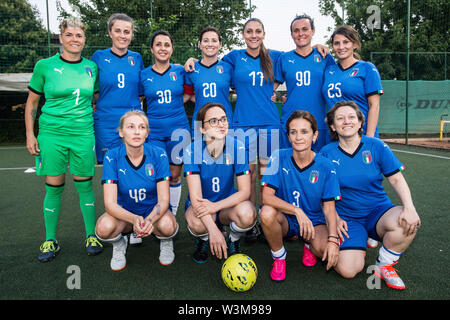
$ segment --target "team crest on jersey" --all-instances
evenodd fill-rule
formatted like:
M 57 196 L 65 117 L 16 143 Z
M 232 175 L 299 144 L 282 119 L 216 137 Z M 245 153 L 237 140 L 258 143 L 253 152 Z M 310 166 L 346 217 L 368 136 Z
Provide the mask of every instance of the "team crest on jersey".
M 230 154 L 224 154 L 224 164 L 228 165 L 232 164 L 232 162 Z
M 90 67 L 86 67 L 85 69 L 90 78 L 92 78 L 93 74 L 92 69 Z
M 310 174 L 310 175 L 309 179 L 310 183 L 315 184 L 318 180 L 319 175 L 319 171 L 315 170 L 312 170 Z
M 151 164 L 146 164 L 145 168 L 145 172 L 147 176 L 153 176 L 154 174 L 154 166 Z
M 170 72 L 170 75 L 169 73 L 170 78 L 172 81 L 176 81 L 177 80 L 177 76 L 175 72 Z
M 355 69 L 354 68 L 350 74 L 350 76 L 354 77 L 355 76 L 358 74 L 359 70 L 360 69 L 356 68 Z
M 372 161 L 372 156 L 370 151 L 368 150 L 366 150 L 362 152 L 363 162 L 366 164 L 370 164 Z
M 131 56 L 129 56 L 128 59 L 128 63 L 132 66 L 136 65 L 135 64 L 134 58 Z
M 222 74 L 224 72 L 223 67 L 224 66 L 220 66 L 220 65 L 216 67 L 216 69 L 217 73 Z
M 314 56 L 314 61 L 318 63 L 321 62 L 321 56 L 317 54 L 315 55 Z

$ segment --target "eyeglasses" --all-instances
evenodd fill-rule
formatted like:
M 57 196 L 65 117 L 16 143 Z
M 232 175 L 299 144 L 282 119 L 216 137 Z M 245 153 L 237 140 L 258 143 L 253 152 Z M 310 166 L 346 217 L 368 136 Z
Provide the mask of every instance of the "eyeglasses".
M 219 119 L 217 118 L 212 118 L 203 122 L 204 123 L 209 123 L 211 127 L 217 127 L 219 125 L 219 121 L 224 125 L 228 123 L 228 120 L 226 116 L 224 116 Z

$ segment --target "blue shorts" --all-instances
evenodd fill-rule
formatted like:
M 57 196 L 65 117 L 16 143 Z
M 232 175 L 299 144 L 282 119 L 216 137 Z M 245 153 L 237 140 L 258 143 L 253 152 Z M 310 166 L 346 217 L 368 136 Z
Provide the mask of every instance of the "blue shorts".
M 263 126 L 251 126 L 235 127 L 233 128 L 234 136 L 239 140 L 243 142 L 249 153 L 249 162 L 254 163 L 258 158 L 263 159 L 268 159 L 274 151 L 278 150 L 280 146 L 280 139 L 283 132 L 280 125 L 265 125 Z
M 169 159 L 169 165 L 183 165 L 183 151 L 191 142 L 190 134 L 188 130 L 184 130 L 187 132 L 186 136 L 181 136 L 176 140 L 172 140 L 171 137 L 151 137 L 147 138 L 147 142 L 153 145 L 155 145 L 165 150 Z
M 284 214 L 287 219 L 289 225 L 289 229 L 285 237 L 283 238 L 288 239 L 289 239 L 295 236 L 300 236 L 300 230 L 298 222 L 296 216 L 288 214 Z M 308 216 L 308 217 L 311 221 L 313 225 L 313 226 L 322 225 L 326 225 L 326 221 L 324 216 L 320 216 L 316 216 L 312 217 Z
M 315 143 L 313 143 L 312 148 L 313 151 L 318 152 L 322 149 L 321 148 L 331 141 L 328 130 L 324 129 L 322 130 L 318 130 L 319 134 L 317 139 Z M 287 148 L 291 148 L 291 144 L 288 137 L 287 133 L 284 129 L 280 137 L 280 149 Z
M 380 218 L 395 205 L 388 199 L 376 207 L 367 215 L 362 217 L 354 218 L 347 216 L 343 213 L 339 212 L 340 217 L 347 222 L 349 239 L 344 236 L 344 242 L 340 245 L 340 250 L 366 250 L 368 237 L 378 241 L 382 241 L 376 231 L 376 226 Z
M 106 121 L 94 120 L 94 127 L 96 150 L 97 163 L 102 163 L 105 154 L 109 150 L 122 144 L 122 138 L 119 136 L 118 131 L 120 116 L 118 116 L 117 121 Z

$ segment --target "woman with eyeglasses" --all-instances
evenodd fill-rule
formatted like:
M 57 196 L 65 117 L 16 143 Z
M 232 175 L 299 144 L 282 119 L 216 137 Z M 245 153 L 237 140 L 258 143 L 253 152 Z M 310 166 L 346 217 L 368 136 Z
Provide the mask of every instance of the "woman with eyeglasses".
M 189 192 L 185 207 L 185 216 L 190 233 L 196 238 L 196 247 L 193 258 L 196 263 L 206 263 L 208 256 L 208 251 L 219 258 L 226 258 L 232 254 L 240 252 L 240 237 L 253 227 L 256 221 L 256 211 L 254 205 L 249 201 L 250 193 L 250 178 L 247 152 L 243 144 L 235 138 L 227 135 L 228 131 L 228 120 L 225 109 L 220 103 L 206 103 L 197 114 L 197 123 L 203 139 L 196 139 L 185 149 L 185 174 L 188 186 Z M 229 225 L 230 233 L 226 240 L 221 230 L 222 225 Z M 237 181 L 237 191 L 234 186 L 235 176 Z

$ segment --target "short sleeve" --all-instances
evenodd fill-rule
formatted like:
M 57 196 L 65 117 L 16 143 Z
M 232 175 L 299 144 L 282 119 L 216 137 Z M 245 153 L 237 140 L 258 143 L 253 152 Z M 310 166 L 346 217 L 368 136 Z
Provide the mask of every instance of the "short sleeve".
M 326 172 L 326 180 L 324 185 L 324 189 L 322 195 L 322 200 L 325 201 L 333 201 L 340 200 L 341 196 L 340 191 L 339 181 L 338 180 L 337 173 L 332 164 L 331 163 L 325 168 Z
M 364 80 L 364 87 L 366 96 L 368 97 L 372 95 L 379 94 L 383 94 L 384 92 L 382 87 L 380 75 L 378 69 L 373 64 L 368 62 L 366 66 L 366 76 Z
M 171 175 L 169 163 L 168 158 L 166 152 L 162 149 L 157 149 L 155 153 L 155 160 L 156 182 L 165 181 L 167 181 L 171 179 Z
M 385 177 L 391 176 L 400 171 L 404 171 L 405 167 L 398 159 L 387 144 L 380 140 L 378 140 L 377 148 L 379 155 L 379 161 L 378 165 L 380 166 L 381 171 Z
M 33 92 L 37 94 L 42 95 L 44 92 L 45 78 L 45 68 L 43 64 L 42 60 L 38 61 L 34 68 L 33 72 L 28 88 Z
M 194 174 L 199 174 L 200 172 L 200 164 L 202 160 L 200 159 L 200 161 L 194 161 L 199 159 L 195 159 L 194 148 L 195 148 L 195 144 L 194 142 L 189 145 L 188 145 L 184 151 L 184 175 L 186 176 Z
M 117 160 L 116 155 L 114 152 L 108 151 L 105 156 L 104 159 L 103 164 L 102 181 L 101 179 L 102 184 L 117 184 L 118 182 L 117 169 Z
M 261 186 L 266 186 L 270 187 L 275 190 L 277 190 L 280 186 L 280 176 L 281 176 L 279 168 L 279 164 L 280 160 L 279 155 L 279 150 L 276 150 L 271 156 L 268 164 L 265 171 L 264 175 L 261 179 Z

